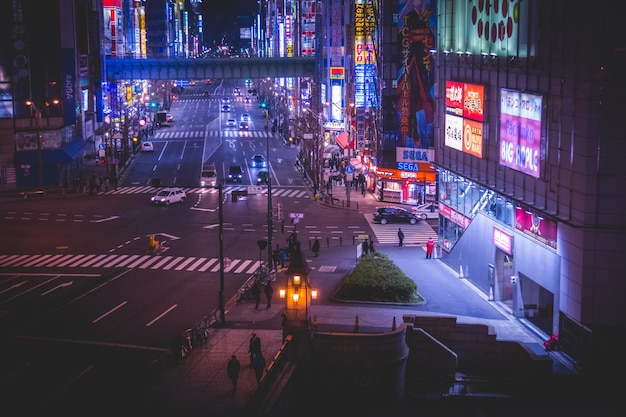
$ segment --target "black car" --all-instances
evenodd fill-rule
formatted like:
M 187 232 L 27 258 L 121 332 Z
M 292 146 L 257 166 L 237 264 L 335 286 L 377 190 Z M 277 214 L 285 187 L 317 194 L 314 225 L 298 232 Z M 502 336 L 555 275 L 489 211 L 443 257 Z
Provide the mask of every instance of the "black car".
M 257 184 L 260 185 L 267 185 L 269 182 L 269 172 L 265 170 L 262 170 L 257 173 Z
M 403 223 L 416 224 L 420 219 L 418 216 L 407 210 L 399 207 L 379 207 L 375 209 L 373 221 L 377 223 L 383 224 L 392 223 Z
M 243 182 L 243 170 L 241 165 L 239 164 L 234 164 L 234 163 L 229 165 L 229 167 L 227 177 L 228 181 L 233 182 Z

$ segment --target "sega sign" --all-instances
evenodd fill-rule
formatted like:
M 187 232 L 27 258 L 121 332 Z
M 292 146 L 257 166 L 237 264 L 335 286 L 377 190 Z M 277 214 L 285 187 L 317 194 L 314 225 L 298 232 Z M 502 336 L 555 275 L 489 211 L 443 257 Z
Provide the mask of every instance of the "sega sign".
M 432 149 L 415 148 L 407 147 L 396 147 L 396 161 L 399 163 L 404 162 L 411 163 L 415 163 L 420 162 L 429 163 L 434 160 L 434 150 Z

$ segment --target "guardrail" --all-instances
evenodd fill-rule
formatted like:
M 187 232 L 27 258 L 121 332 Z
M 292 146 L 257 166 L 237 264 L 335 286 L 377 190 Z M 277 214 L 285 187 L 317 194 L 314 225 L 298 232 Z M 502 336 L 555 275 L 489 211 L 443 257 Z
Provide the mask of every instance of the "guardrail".
M 209 329 L 221 321 L 219 309 L 215 309 L 210 313 L 192 326 L 179 335 L 172 341 L 171 346 L 173 366 L 177 366 L 183 362 L 193 351 L 197 347 L 207 344 L 209 336 Z M 225 305 L 225 310 L 229 310 L 238 302 L 246 298 L 249 290 L 257 279 L 259 279 L 259 275 L 255 272 L 246 280 L 238 290 L 235 296 L 228 300 Z M 262 263 L 260 270 L 267 267 L 265 263 Z

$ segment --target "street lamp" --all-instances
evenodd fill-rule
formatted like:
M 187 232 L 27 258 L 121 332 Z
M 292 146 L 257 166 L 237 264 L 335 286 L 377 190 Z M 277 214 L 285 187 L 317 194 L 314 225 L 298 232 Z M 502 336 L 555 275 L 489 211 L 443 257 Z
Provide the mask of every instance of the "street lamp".
M 40 109 L 36 106 L 32 100 L 25 101 L 28 106 L 30 106 L 34 111 L 34 116 L 36 120 L 37 136 L 37 146 L 38 168 L 38 186 L 40 191 L 44 190 L 43 189 L 43 165 L 42 144 L 41 123 L 42 113 Z M 45 105 L 46 110 L 51 104 L 58 105 L 60 101 L 58 99 L 54 99 L 49 102 L 46 100 Z

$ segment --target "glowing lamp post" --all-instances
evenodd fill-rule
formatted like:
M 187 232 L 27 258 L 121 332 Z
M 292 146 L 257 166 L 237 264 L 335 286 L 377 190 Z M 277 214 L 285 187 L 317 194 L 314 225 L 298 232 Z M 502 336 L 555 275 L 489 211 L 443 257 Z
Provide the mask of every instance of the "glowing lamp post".
M 290 264 L 286 272 L 287 276 L 287 287 L 279 289 L 279 297 L 286 300 L 286 313 L 284 330 L 285 334 L 292 334 L 301 330 L 309 330 L 309 324 L 308 310 L 311 299 L 317 298 L 317 290 L 310 287 L 309 276 L 309 269 L 302 253 L 298 242 L 297 247 L 291 255 Z

